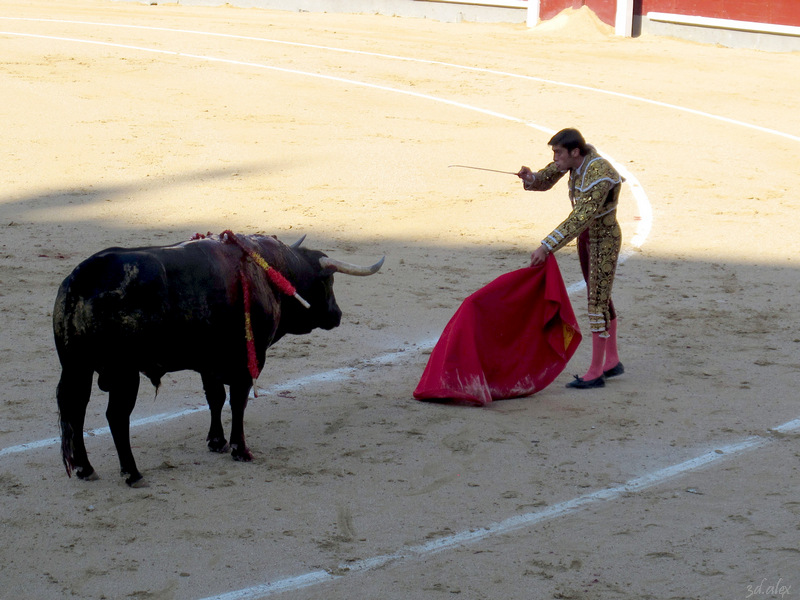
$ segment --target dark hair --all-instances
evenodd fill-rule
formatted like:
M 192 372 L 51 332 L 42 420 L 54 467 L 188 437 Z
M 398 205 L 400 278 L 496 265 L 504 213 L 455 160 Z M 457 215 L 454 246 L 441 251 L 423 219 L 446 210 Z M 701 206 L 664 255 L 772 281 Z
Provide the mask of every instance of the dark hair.
M 560 131 L 554 135 L 548 143 L 551 146 L 560 146 L 571 152 L 573 149 L 578 148 L 582 156 L 587 153 L 587 145 L 582 135 L 577 129 L 572 128 L 568 128 Z

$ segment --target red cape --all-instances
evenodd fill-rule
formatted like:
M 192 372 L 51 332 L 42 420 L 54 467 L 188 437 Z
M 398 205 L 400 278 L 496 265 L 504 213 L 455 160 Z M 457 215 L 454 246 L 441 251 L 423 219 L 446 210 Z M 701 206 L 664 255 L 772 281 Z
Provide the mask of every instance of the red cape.
M 525 268 L 502 275 L 467 298 L 446 326 L 431 355 L 413 396 L 419 400 L 442 399 L 457 399 L 485 405 L 494 400 L 530 395 L 545 388 L 561 373 L 577 348 L 582 338 L 556 259 L 550 254 L 543 266 Z

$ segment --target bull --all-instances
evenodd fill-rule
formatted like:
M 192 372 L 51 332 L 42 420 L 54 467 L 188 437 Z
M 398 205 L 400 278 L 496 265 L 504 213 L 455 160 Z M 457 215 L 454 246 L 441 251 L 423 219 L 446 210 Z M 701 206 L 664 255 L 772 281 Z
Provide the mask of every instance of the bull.
M 206 441 L 211 452 L 230 452 L 236 461 L 251 461 L 253 456 L 245 441 L 243 419 L 251 388 L 265 363 L 266 350 L 286 334 L 306 334 L 317 328 L 329 330 L 340 325 L 341 313 L 332 291 L 333 274 L 368 275 L 378 272 L 384 259 L 367 268 L 332 259 L 321 252 L 301 247 L 302 239 L 290 247 L 268 235 L 235 236 L 231 233 L 165 246 L 105 249 L 80 263 L 59 287 L 53 312 L 54 339 L 62 371 L 56 392 L 61 434 L 62 457 L 68 475 L 89 481 L 98 477 L 87 456 L 83 438 L 84 420 L 96 372 L 98 387 L 109 394 L 106 415 L 126 483 L 135 488 L 146 484 L 136 465 L 130 443 L 130 417 L 137 399 L 141 372 L 157 389 L 165 373 L 191 369 L 199 373 L 212 419 Z M 229 443 L 226 439 L 220 415 L 226 398 L 227 385 L 232 417 Z M 275 285 L 275 272 L 294 290 L 300 302 Z

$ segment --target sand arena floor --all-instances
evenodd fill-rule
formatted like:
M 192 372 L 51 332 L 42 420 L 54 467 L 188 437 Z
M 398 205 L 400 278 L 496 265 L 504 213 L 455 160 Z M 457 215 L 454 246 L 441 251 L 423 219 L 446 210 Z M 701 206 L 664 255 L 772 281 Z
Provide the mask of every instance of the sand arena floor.
M 800 55 L 737 50 L 661 38 L 620 39 L 582 10 L 537 28 L 382 17 L 83 1 L 65 3 L 0 1 L 0 101 L 5 156 L 0 163 L 0 279 L 2 411 L 0 430 L 0 579 L 3 598 L 309 598 L 623 599 L 793 597 L 800 595 L 800 478 L 800 356 L 798 199 L 800 136 Z M 271 351 L 244 423 L 256 461 L 244 465 L 205 450 L 208 417 L 197 374 L 168 375 L 157 397 L 143 384 L 134 416 L 134 454 L 151 487 L 129 490 L 122 481 L 104 416 L 106 396 L 95 388 L 87 420 L 89 454 L 102 479 L 89 483 L 67 478 L 58 455 L 55 386 L 60 375 L 50 327 L 56 287 L 78 262 L 104 247 L 165 244 L 224 229 L 275 234 L 289 243 L 307 233 L 307 244 L 342 259 L 365 263 L 386 255 L 384 270 L 368 279 L 338 277 L 335 290 L 344 314 L 341 328 L 280 341 Z M 585 342 L 558 381 L 535 397 L 498 402 L 485 409 L 415 402 L 411 396 L 433 343 L 463 298 L 500 274 L 527 265 L 529 252 L 569 211 L 564 184 L 544 194 L 525 193 L 514 176 L 447 168 L 456 163 L 510 170 L 549 162 L 548 133 L 572 125 L 630 174 L 619 215 L 627 243 L 615 290 L 625 374 L 597 392 L 569 392 L 563 384 L 586 368 L 591 346 Z M 573 246 L 557 255 L 568 286 L 581 280 Z M 587 323 L 582 290 L 573 302 L 582 324 Z

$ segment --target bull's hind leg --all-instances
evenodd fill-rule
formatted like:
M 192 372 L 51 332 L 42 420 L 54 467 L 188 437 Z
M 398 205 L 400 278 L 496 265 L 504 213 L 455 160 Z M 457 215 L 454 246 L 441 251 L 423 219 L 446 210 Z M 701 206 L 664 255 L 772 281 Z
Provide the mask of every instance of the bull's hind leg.
M 132 487 L 141 487 L 146 485 L 141 474 L 137 469 L 130 443 L 130 419 L 137 397 L 139 386 L 139 373 L 135 371 L 125 371 L 101 377 L 109 392 L 109 399 L 106 416 L 118 455 L 121 469 L 121 474 L 126 477 L 126 483 Z
M 226 397 L 225 387 L 221 380 L 215 376 L 204 373 L 201 373 L 202 380 L 206 398 L 210 410 L 211 422 L 207 438 L 208 448 L 214 452 L 223 453 L 229 451 L 229 446 L 225 437 L 221 417 L 222 410 Z
M 89 462 L 84 442 L 83 432 L 86 410 L 90 398 L 93 375 L 92 369 L 85 368 L 63 367 L 56 394 L 59 413 L 62 447 L 62 456 L 67 473 L 70 477 L 73 469 L 78 477 L 85 480 L 96 480 L 98 476 Z
M 244 413 L 248 402 L 249 394 L 251 387 L 249 380 L 247 384 L 232 384 L 230 387 L 230 402 L 232 414 L 232 423 L 230 441 L 231 452 L 234 460 L 248 462 L 253 460 L 253 456 L 246 444 L 243 428 Z

